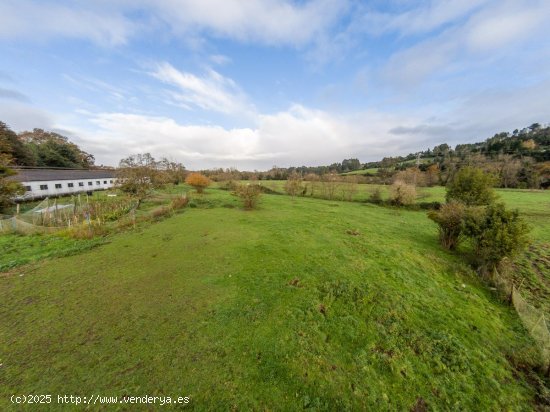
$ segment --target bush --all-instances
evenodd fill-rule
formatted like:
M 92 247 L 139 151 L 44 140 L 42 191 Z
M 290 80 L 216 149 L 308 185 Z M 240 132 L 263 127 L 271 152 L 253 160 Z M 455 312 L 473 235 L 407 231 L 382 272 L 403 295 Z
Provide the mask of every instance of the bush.
M 377 187 L 370 193 L 368 201 L 375 204 L 380 204 L 383 202 L 381 189 Z
M 415 203 L 416 199 L 416 190 L 415 186 L 406 183 L 402 181 L 397 180 L 392 184 L 390 194 L 390 199 L 393 204 L 401 206 L 411 205 Z
M 156 209 L 151 212 L 151 214 L 152 218 L 158 220 L 165 216 L 170 215 L 171 215 L 172 211 L 172 209 L 168 206 L 163 206 L 161 207 Z
M 465 207 L 462 203 L 454 201 L 441 206 L 440 210 L 436 211 L 430 211 L 427 216 L 439 225 L 439 238 L 442 245 L 447 249 L 452 250 L 457 247 L 462 237 L 463 221 L 465 214 Z
M 175 198 L 171 201 L 170 206 L 173 210 L 177 210 L 183 208 L 188 204 L 189 200 L 187 196 L 180 196 Z
M 195 188 L 198 193 L 203 193 L 203 190 L 211 184 L 211 181 L 205 176 L 199 173 L 190 173 L 185 180 L 185 184 L 186 183 L 194 188 Z
M 220 183 L 219 186 L 220 189 L 225 190 L 235 191 L 239 185 L 235 181 L 231 180 L 227 180 Z
M 517 210 L 510 211 L 505 208 L 504 204 L 498 203 L 487 206 L 486 210 L 480 209 L 470 209 L 466 215 L 464 221 L 464 231 L 465 235 L 471 238 L 474 248 L 475 258 L 479 267 L 485 270 L 492 270 L 498 267 L 501 262 L 504 258 L 511 258 L 515 256 L 525 249 L 529 242 L 528 235 L 529 229 L 527 225 L 519 215 Z
M 297 195 L 305 195 L 305 193 L 304 189 L 308 189 L 303 186 L 301 177 L 296 174 L 292 174 L 294 175 L 289 176 L 285 184 L 285 189 L 286 193 L 293 197 Z
M 478 168 L 468 166 L 460 169 L 456 174 L 452 180 L 447 186 L 446 201 L 456 200 L 470 206 L 488 205 L 495 200 L 496 196 L 492 187 L 495 181 L 494 177 Z
M 246 184 L 238 185 L 235 190 L 235 194 L 243 201 L 243 206 L 245 210 L 251 210 L 256 208 L 260 197 L 262 193 L 262 187 L 258 184 L 254 184 L 248 183 Z

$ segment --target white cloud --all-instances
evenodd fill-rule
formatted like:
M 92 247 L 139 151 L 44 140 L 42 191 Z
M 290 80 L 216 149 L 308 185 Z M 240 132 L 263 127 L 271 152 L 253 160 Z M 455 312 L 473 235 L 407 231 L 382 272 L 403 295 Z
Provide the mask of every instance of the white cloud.
M 389 131 L 398 122 L 413 122 L 413 119 L 374 112 L 365 112 L 349 116 L 336 116 L 323 111 L 310 109 L 299 105 L 294 105 L 286 111 L 258 116 L 257 127 L 227 129 L 219 126 L 183 125 L 167 117 L 147 116 L 124 113 L 98 113 L 88 118 L 95 127 L 88 130 L 81 129 L 74 133 L 80 136 L 79 141 L 87 151 L 94 153 L 99 163 L 116 165 L 121 158 L 132 153 L 150 152 L 157 157 L 165 156 L 178 159 L 191 168 L 220 167 L 234 166 L 245 169 L 266 169 L 275 164 L 280 166 L 328 164 L 352 156 L 376 159 L 389 152 L 408 150 L 414 143 L 414 138 L 404 142 L 404 138 L 392 135 Z M 64 129 L 75 129 L 64 125 Z
M 268 44 L 300 46 L 312 41 L 318 34 L 328 29 L 341 15 L 347 7 L 347 0 L 320 0 L 296 3 L 289 0 L 131 0 L 98 0 L 91 2 L 73 2 L 69 5 L 59 4 L 51 0 L 4 0 L 0 5 L 0 39 L 27 39 L 39 41 L 50 38 L 63 37 L 87 39 L 103 45 L 120 45 L 126 43 L 131 37 L 167 27 L 170 32 L 186 42 L 204 34 L 235 39 L 241 41 Z
M 525 40 L 529 41 L 538 32 L 544 36 L 546 35 L 546 23 L 550 17 L 550 1 L 530 1 L 520 4 L 514 1 L 503 1 L 500 6 L 495 9 L 486 9 L 473 17 L 465 29 L 465 42 L 469 48 L 477 52 L 491 51 L 499 48 L 512 46 Z
M 136 26 L 119 12 L 110 8 L 72 7 L 54 3 L 28 0 L 5 0 L 0 3 L 0 39 L 10 39 L 17 40 L 26 39 L 36 41 L 42 41 L 49 38 L 64 37 L 86 39 L 104 45 L 117 45 L 124 44 L 132 33 L 136 30 Z
M 209 57 L 210 61 L 211 61 L 215 64 L 220 65 L 224 65 L 228 64 L 232 61 L 229 57 L 222 54 L 215 54 L 210 56 Z
M 245 94 L 233 80 L 224 76 L 212 69 L 207 69 L 205 75 L 199 77 L 191 73 L 179 71 L 168 63 L 160 63 L 151 75 L 165 83 L 174 86 L 177 90 L 170 93 L 174 102 L 188 109 L 192 106 L 198 107 L 205 110 L 211 110 L 227 114 L 236 114 L 243 113 L 248 114 L 254 112 L 254 107 L 249 103 Z
M 456 74 L 474 68 L 478 71 L 481 66 L 494 71 L 495 62 L 501 60 L 503 64 L 519 57 L 532 58 L 550 51 L 550 42 L 545 41 L 545 23 L 550 17 L 550 2 L 543 0 L 529 0 L 520 4 L 514 0 L 508 1 L 495 2 L 471 1 L 467 4 L 479 6 L 464 22 L 456 23 L 437 34 L 396 52 L 388 59 L 383 68 L 383 76 L 390 85 L 408 88 L 420 85 L 425 78 L 436 79 L 451 74 Z M 397 15 L 387 24 L 386 28 L 401 24 L 402 15 Z M 415 29 L 414 19 L 410 26 L 403 25 L 403 31 Z M 421 10 L 416 13 L 422 15 Z M 435 4 L 444 4 L 440 1 Z M 519 64 L 518 60 L 513 64 Z
M 244 41 L 260 42 L 268 44 L 277 44 L 302 45 L 311 41 L 314 37 L 334 23 L 341 14 L 347 7 L 347 1 L 337 0 L 321 0 L 296 3 L 288 0 L 204 0 L 200 1 L 190 0 L 162 0 L 148 2 L 150 7 L 156 9 L 158 14 L 171 28 L 175 33 L 185 33 L 196 30 L 209 32 L 214 35 L 228 37 Z
M 491 1 L 492 0 L 435 0 L 428 2 L 422 2 L 419 7 L 411 8 L 405 11 L 396 13 L 386 13 L 374 12 L 370 10 L 363 11 L 362 15 L 354 23 L 357 30 L 360 23 L 362 30 L 376 34 L 381 34 L 389 32 L 398 32 L 404 35 L 408 35 L 429 32 L 440 28 L 446 25 L 453 24 L 458 20 Z

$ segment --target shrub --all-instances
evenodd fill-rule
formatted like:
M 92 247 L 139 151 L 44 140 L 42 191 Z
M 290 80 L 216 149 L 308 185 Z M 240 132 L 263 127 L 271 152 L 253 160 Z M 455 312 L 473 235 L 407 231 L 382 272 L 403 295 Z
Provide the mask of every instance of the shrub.
M 353 201 L 354 196 L 357 192 L 358 186 L 357 188 L 358 182 L 357 177 L 355 176 L 347 176 L 344 178 L 344 182 L 341 186 L 342 200 L 349 201 Z
M 175 198 L 171 201 L 170 206 L 173 210 L 177 210 L 183 208 L 188 204 L 189 200 L 187 196 L 180 196 Z
M 411 205 L 415 203 L 416 199 L 416 190 L 415 186 L 411 185 L 399 180 L 398 180 L 393 183 L 391 187 L 390 198 L 391 202 L 396 205 Z
M 529 229 L 527 225 L 519 215 L 517 210 L 510 211 L 505 209 L 505 205 L 500 203 L 490 205 L 484 209 L 470 209 L 466 215 L 464 221 L 464 231 L 465 235 L 471 238 L 474 248 L 475 257 L 479 267 L 485 270 L 492 270 L 498 267 L 501 262 L 504 258 L 511 258 L 515 256 L 525 249 L 529 242 L 528 235 Z
M 185 184 L 186 183 L 194 188 L 199 193 L 203 193 L 204 189 L 205 188 L 209 186 L 211 182 L 207 177 L 199 173 L 190 173 L 185 180 Z
M 375 204 L 380 204 L 383 202 L 381 189 L 377 187 L 370 193 L 368 201 Z
M 446 201 L 456 200 L 470 206 L 488 205 L 493 202 L 496 196 L 492 187 L 494 183 L 494 177 L 478 168 L 468 166 L 460 169 L 451 181 L 447 186 Z
M 430 211 L 427 216 L 439 225 L 439 238 L 442 245 L 447 249 L 452 250 L 456 248 L 461 240 L 463 225 L 463 221 L 465 213 L 465 206 L 461 203 L 452 201 L 452 202 L 442 205 L 439 211 Z
M 303 195 L 304 193 L 304 187 L 302 183 L 302 179 L 299 175 L 295 174 L 292 174 L 287 180 L 285 184 L 285 189 L 286 193 L 293 197 L 297 195 Z
M 235 191 L 239 185 L 235 181 L 231 180 L 227 180 L 220 183 L 219 186 L 220 189 L 225 190 Z
M 262 193 L 262 189 L 261 185 L 257 184 L 248 183 L 246 184 L 238 185 L 235 190 L 235 194 L 243 201 L 243 206 L 245 210 L 251 210 L 256 208 L 260 197 Z
M 151 212 L 152 219 L 153 218 L 159 220 L 159 219 L 172 213 L 172 209 L 170 207 L 166 206 L 162 206 L 162 207 L 156 209 Z

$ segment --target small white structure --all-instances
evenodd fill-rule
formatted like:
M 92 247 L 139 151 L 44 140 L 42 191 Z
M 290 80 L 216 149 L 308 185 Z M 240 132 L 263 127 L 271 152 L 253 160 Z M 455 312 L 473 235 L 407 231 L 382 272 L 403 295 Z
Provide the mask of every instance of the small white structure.
M 11 177 L 12 180 L 20 182 L 24 186 L 26 190 L 25 194 L 17 197 L 16 200 L 28 200 L 67 195 L 85 192 L 108 189 L 113 187 L 116 181 L 115 174 L 115 170 L 103 169 L 92 170 L 78 169 L 56 169 L 34 168 L 22 168 L 14 170 L 18 173 Z

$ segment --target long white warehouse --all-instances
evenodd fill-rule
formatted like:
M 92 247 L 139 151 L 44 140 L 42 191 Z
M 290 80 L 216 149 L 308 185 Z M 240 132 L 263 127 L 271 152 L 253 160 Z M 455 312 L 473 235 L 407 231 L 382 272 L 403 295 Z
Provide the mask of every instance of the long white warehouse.
M 17 174 L 9 178 L 21 183 L 25 187 L 26 191 L 22 196 L 18 196 L 16 200 L 28 200 L 40 198 L 68 195 L 75 193 L 108 189 L 114 186 L 115 182 L 115 170 L 101 169 L 95 170 L 73 169 L 52 169 L 31 168 L 27 169 L 15 169 Z

